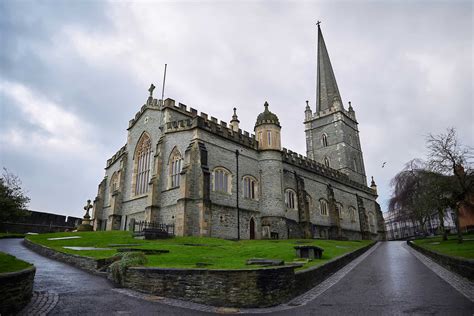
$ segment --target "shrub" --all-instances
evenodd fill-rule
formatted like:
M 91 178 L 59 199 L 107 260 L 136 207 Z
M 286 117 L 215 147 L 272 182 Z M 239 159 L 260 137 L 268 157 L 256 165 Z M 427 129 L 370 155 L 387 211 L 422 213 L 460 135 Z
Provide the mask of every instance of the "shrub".
M 126 272 L 127 268 L 133 266 L 139 266 L 143 265 L 147 262 L 147 258 L 143 252 L 127 252 L 123 253 L 120 253 L 116 255 L 122 259 L 115 262 L 110 265 L 110 269 L 113 281 L 117 283 L 122 285 Z

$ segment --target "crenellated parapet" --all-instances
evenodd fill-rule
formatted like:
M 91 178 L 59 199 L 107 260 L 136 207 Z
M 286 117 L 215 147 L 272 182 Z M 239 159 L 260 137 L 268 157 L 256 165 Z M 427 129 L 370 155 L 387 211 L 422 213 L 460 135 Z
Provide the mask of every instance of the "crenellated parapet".
M 191 129 L 198 128 L 232 141 L 253 149 L 258 149 L 258 143 L 254 134 L 238 129 L 238 131 L 234 131 L 231 125 L 224 121 L 218 119 L 203 112 L 198 113 L 195 109 L 191 108 L 188 112 L 186 105 L 179 103 L 177 107 L 174 100 L 166 98 L 163 109 L 168 108 L 178 111 L 189 116 L 188 119 L 166 122 L 165 127 L 165 132 L 170 133 L 182 131 Z
M 106 169 L 110 167 L 113 164 L 120 158 L 121 158 L 124 153 L 126 153 L 126 145 L 125 145 L 119 149 L 111 158 L 107 160 Z
M 282 157 L 283 161 L 310 171 L 334 180 L 343 183 L 361 190 L 369 194 L 374 195 L 374 191 L 368 187 L 361 184 L 352 180 L 345 174 L 339 171 L 332 168 L 328 167 L 323 164 L 292 151 L 284 148 L 282 150 Z

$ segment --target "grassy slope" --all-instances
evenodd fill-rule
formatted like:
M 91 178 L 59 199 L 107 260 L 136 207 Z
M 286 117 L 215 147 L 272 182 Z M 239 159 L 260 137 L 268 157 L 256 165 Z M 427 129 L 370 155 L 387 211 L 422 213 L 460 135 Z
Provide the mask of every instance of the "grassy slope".
M 457 236 L 450 235 L 448 241 L 443 241 L 441 236 L 416 240 L 414 242 L 418 245 L 427 249 L 431 250 L 451 256 L 467 258 L 474 259 L 474 234 L 470 234 L 468 235 L 463 235 L 464 239 L 471 239 L 469 240 L 464 240 L 463 244 L 458 244 L 457 240 Z
M 31 264 L 24 261 L 20 260 L 13 256 L 2 252 L 0 252 L 0 273 L 11 272 L 22 270 L 31 266 L 33 266 Z
M 324 249 L 323 258 L 319 260 L 315 260 L 306 264 L 305 268 L 310 266 L 319 265 L 331 259 L 369 244 L 371 241 L 345 241 L 323 240 L 299 240 L 303 243 L 297 243 L 297 240 L 244 240 L 239 242 L 213 238 L 177 237 L 172 239 L 152 241 L 138 240 L 133 238 L 130 233 L 122 231 L 102 232 L 59 233 L 28 236 L 31 241 L 53 248 L 59 251 L 97 258 L 105 258 L 113 255 L 117 250 L 93 251 L 79 251 L 64 249 L 63 246 L 83 246 L 106 247 L 110 244 L 123 244 L 128 243 L 141 244 L 138 248 L 170 250 L 168 254 L 148 255 L 148 266 L 183 268 L 195 268 L 197 263 L 207 263 L 212 264 L 207 268 L 216 269 L 240 269 L 252 267 L 245 264 L 246 260 L 252 258 L 260 258 L 281 259 L 288 262 L 296 259 L 296 254 L 293 247 L 297 245 L 316 245 Z M 62 236 L 82 236 L 78 239 L 50 241 L 46 238 Z M 188 245 L 193 244 L 198 246 Z

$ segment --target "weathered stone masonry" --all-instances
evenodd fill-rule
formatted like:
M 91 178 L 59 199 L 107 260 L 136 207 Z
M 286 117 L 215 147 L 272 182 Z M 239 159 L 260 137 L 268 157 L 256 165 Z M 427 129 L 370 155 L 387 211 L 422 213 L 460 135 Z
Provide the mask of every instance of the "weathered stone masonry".
M 232 239 L 239 238 L 294 238 L 385 239 L 383 220 L 375 189 L 367 187 L 365 171 L 354 109 L 344 110 L 322 35 L 319 29 L 318 40 L 318 80 L 316 112 L 314 116 L 308 103 L 305 112 L 305 124 L 307 143 L 307 158 L 281 147 L 281 127 L 277 115 L 269 111 L 269 104 L 265 103 L 263 112 L 258 115 L 253 134 L 241 130 L 235 108 L 230 124 L 171 100 L 156 100 L 151 95 L 129 123 L 127 143 L 107 161 L 105 178 L 100 184 L 94 204 L 94 229 L 129 229 L 129 224 L 134 220 L 156 221 L 175 225 L 177 235 L 211 236 Z M 150 141 L 149 156 L 140 159 L 138 146 L 145 137 Z M 146 177 L 146 190 L 137 192 Z

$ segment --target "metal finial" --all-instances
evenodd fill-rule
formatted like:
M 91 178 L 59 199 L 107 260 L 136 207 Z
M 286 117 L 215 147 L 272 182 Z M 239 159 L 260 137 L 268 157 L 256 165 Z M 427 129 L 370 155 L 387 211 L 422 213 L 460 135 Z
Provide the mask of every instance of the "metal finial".
M 266 100 L 264 104 L 265 110 L 268 110 L 268 107 L 269 105 L 267 101 Z
M 320 27 L 321 21 L 318 20 L 316 24 L 318 27 L 319 28 Z
M 235 116 L 236 114 L 236 107 L 233 108 L 234 114 Z
M 306 100 L 306 106 L 309 106 L 309 102 L 310 101 Z

